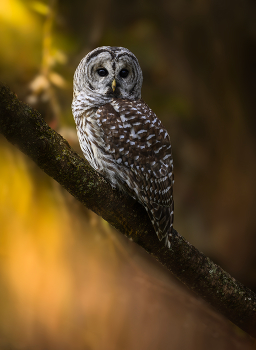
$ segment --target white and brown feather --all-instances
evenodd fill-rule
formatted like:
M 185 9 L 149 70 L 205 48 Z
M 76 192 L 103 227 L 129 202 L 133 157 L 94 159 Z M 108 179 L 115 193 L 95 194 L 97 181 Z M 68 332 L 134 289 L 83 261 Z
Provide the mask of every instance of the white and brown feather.
M 98 94 L 88 90 L 87 93 L 74 91 L 74 97 L 72 108 L 76 123 L 79 140 L 84 155 L 93 168 L 109 180 L 112 185 L 126 192 L 141 203 L 146 209 L 159 239 L 165 238 L 166 245 L 170 247 L 173 221 L 173 163 L 171 150 L 170 137 L 161 122 L 147 104 L 139 98 L 132 99 L 111 97 L 104 95 L 99 98 Z

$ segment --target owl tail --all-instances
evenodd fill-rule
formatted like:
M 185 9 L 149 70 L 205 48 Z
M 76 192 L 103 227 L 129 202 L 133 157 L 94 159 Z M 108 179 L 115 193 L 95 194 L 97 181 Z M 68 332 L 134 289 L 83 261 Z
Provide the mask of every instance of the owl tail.
M 169 207 L 161 206 L 156 203 L 150 203 L 146 208 L 147 211 L 158 238 L 161 242 L 165 237 L 165 244 L 169 249 L 171 245 L 172 228 L 173 224 L 173 204 Z

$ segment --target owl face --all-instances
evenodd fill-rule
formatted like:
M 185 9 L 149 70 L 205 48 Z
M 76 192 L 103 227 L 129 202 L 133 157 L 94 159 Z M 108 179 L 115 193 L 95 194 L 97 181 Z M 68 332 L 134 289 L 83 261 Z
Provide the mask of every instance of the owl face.
M 95 95 L 113 98 L 126 98 L 132 100 L 137 99 L 141 97 L 141 89 L 143 78 L 141 69 L 137 59 L 134 54 L 127 49 L 120 47 L 114 47 L 104 46 L 95 49 L 82 59 L 75 73 L 74 80 L 74 89 L 75 93 L 79 93 L 83 91 Z

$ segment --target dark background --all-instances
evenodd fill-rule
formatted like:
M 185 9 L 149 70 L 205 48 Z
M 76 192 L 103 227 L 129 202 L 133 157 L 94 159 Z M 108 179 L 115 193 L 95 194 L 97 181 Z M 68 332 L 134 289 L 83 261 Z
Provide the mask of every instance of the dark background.
M 80 152 L 71 111 L 73 73 L 83 56 L 96 47 L 104 45 L 127 47 L 138 57 L 144 76 L 142 97 L 163 122 L 170 135 L 173 149 L 175 182 L 174 192 L 175 206 L 174 228 L 190 242 L 242 282 L 256 291 L 256 126 L 255 120 L 256 100 L 256 2 L 251 0 L 194 0 L 154 1 L 74 0 L 56 1 L 2 0 L 0 18 L 1 44 L 0 67 L 1 77 L 19 97 L 39 110 L 49 124 L 65 137 L 76 150 Z M 116 307 L 116 295 L 122 295 L 113 327 L 117 327 L 121 317 L 129 308 L 127 298 L 137 292 L 138 287 L 133 279 L 137 268 L 143 270 L 143 284 L 137 303 L 131 302 L 135 309 L 143 314 L 148 294 L 153 291 L 145 282 L 154 268 L 160 275 L 165 273 L 129 244 L 105 222 L 84 208 L 36 167 L 32 162 L 0 137 L 0 220 L 1 224 L 0 247 L 0 306 L 4 316 L 0 320 L 0 335 L 15 348 L 12 338 L 19 344 L 34 344 L 39 339 L 54 339 L 61 326 L 74 338 L 72 324 L 79 322 L 86 331 L 76 344 L 87 344 L 89 350 L 103 347 L 97 343 L 97 330 L 106 327 Z M 100 317 L 95 316 L 95 306 L 101 307 Z M 77 303 L 77 314 L 73 314 L 74 305 L 70 301 Z M 13 337 L 13 326 L 17 332 Z M 85 310 L 81 317 L 79 310 Z

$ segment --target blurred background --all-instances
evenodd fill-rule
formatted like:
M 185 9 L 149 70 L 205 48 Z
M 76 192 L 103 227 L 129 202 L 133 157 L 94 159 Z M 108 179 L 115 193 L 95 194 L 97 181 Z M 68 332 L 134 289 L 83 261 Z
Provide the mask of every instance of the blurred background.
M 82 57 L 96 47 L 104 45 L 128 47 L 137 57 L 144 73 L 142 97 L 163 122 L 171 137 L 175 170 L 175 216 L 174 227 L 185 238 L 239 280 L 256 291 L 256 97 L 256 3 L 252 0 L 196 0 L 192 1 L 178 0 L 129 0 L 59 1 L 1 0 L 0 23 L 1 52 L 0 59 L 1 81 L 7 83 L 19 98 L 39 110 L 49 125 L 65 137 L 73 148 L 80 152 L 71 110 L 73 74 Z M 171 338 L 170 327 L 190 342 L 176 349 L 203 349 L 211 343 L 213 349 L 222 349 L 220 336 L 199 324 L 202 318 L 194 309 L 204 308 L 181 300 L 175 323 L 179 325 L 178 316 L 184 308 L 189 311 L 186 332 L 173 328 L 174 321 L 170 314 L 173 293 L 189 298 L 185 289 L 171 279 L 168 273 L 137 246 L 123 237 L 100 218 L 86 209 L 44 173 L 24 155 L 0 136 L 0 349 L 167 349 Z

